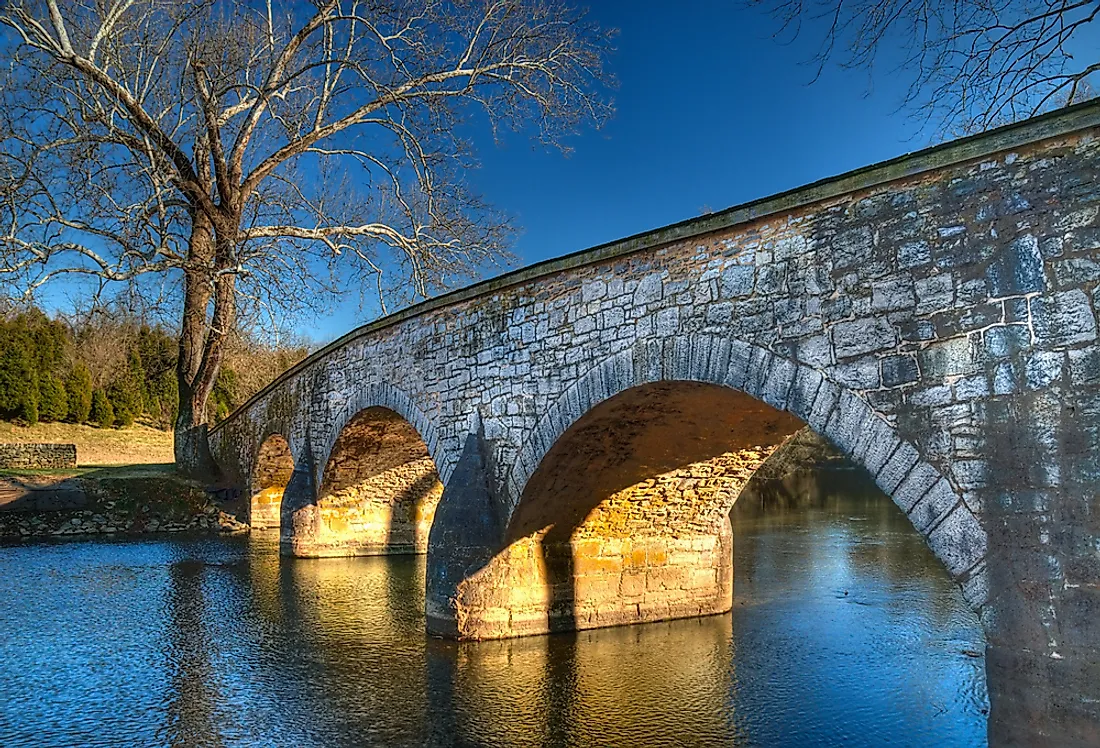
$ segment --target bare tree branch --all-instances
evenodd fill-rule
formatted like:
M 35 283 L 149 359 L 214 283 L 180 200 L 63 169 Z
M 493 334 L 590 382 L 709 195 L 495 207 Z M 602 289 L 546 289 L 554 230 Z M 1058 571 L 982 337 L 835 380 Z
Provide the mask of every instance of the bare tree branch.
M 229 333 L 243 314 L 269 318 L 316 307 L 350 281 L 376 291 L 381 309 L 431 295 L 502 260 L 511 231 L 509 222 L 464 186 L 473 150 L 460 134 L 468 117 L 487 117 L 492 128 L 513 128 L 559 148 L 577 127 L 601 124 L 610 113 L 603 70 L 610 37 L 574 9 L 547 0 L 316 0 L 11 0 L 0 4 L 0 45 L 8 62 L 0 72 L 0 286 L 28 298 L 55 278 L 81 276 L 138 287 L 174 288 L 181 311 L 180 352 L 181 432 L 201 422 Z
M 902 105 L 946 135 L 983 130 L 1093 96 L 1100 56 L 1089 45 L 1084 33 L 1100 19 L 1100 0 L 836 0 L 742 0 L 750 6 L 767 8 L 781 24 L 781 33 L 797 33 L 820 28 L 823 40 L 814 61 L 819 76 L 825 64 L 839 54 L 842 66 L 871 70 L 880 59 L 887 59 L 895 70 L 911 77 Z

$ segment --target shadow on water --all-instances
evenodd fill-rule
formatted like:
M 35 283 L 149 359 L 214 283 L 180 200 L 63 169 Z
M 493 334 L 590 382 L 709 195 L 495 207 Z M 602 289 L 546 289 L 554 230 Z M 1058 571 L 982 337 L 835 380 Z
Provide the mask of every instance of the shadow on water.
M 216 720 L 216 706 L 222 699 L 215 685 L 217 673 L 210 660 L 213 643 L 209 638 L 209 624 L 216 611 L 209 610 L 205 602 L 203 586 L 205 565 L 201 560 L 184 559 L 169 565 L 166 595 L 166 605 L 170 623 L 165 657 L 168 668 L 168 694 L 166 734 L 167 742 L 173 746 L 204 745 L 219 748 L 223 745 Z

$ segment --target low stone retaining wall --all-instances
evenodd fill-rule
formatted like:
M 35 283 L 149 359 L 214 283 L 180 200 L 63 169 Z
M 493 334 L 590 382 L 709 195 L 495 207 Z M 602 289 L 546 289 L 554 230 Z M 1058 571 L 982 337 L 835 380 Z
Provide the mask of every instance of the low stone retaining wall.
M 130 475 L 105 471 L 98 474 L 78 476 L 18 476 L 0 479 L 0 541 L 41 537 L 92 534 L 137 534 L 154 532 L 213 531 L 224 533 L 247 532 L 248 528 L 220 506 L 201 485 L 166 473 Z
M 211 505 L 205 508 L 201 514 L 178 517 L 164 517 L 135 515 L 131 512 L 107 509 L 11 514 L 0 516 L 0 539 L 29 538 L 34 537 L 103 534 L 136 534 L 157 532 L 214 531 L 233 534 L 247 531 L 247 525 L 240 523 L 233 517 Z
M 76 444 L 32 443 L 0 444 L 0 469 L 18 470 L 29 469 L 62 469 L 75 468 L 77 464 Z

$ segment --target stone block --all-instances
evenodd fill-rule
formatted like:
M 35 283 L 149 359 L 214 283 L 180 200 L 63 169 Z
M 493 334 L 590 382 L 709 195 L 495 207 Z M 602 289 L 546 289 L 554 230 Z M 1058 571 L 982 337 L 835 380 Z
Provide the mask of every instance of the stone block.
M 959 497 L 946 479 L 940 478 L 915 503 L 907 512 L 910 520 L 918 531 L 926 536 L 936 526 L 959 501 Z
M 928 538 L 930 546 L 945 565 L 949 573 L 957 577 L 973 567 L 985 558 L 987 550 L 987 536 L 981 525 L 964 504 L 959 504 L 940 523 L 931 533 Z M 973 585 L 969 593 L 978 599 L 984 591 L 977 585 Z
M 722 296 L 726 298 L 735 298 L 747 296 L 753 292 L 755 283 L 755 267 L 751 265 L 741 265 L 735 264 L 727 267 L 722 271 L 719 281 Z
M 893 278 L 879 280 L 872 286 L 872 309 L 877 312 L 887 312 L 912 308 L 915 304 L 913 280 L 909 277 L 904 275 Z
M 811 411 L 805 421 L 816 431 L 823 434 L 840 397 L 840 389 L 832 382 L 824 380 L 819 387 Z
M 1031 334 L 1027 324 L 1011 324 L 992 327 L 984 332 L 985 350 L 988 356 L 995 358 L 1009 358 L 1031 347 Z
M 658 311 L 656 318 L 656 329 L 658 336 L 667 337 L 675 335 L 678 331 L 680 323 L 679 309 L 674 307 Z
M 979 368 L 978 354 L 969 335 L 932 343 L 917 353 L 921 374 L 931 380 L 940 380 L 946 377 L 975 373 Z
M 911 354 L 883 358 L 880 363 L 881 369 L 881 381 L 883 387 L 893 387 L 916 382 L 920 374 L 915 356 Z
M 868 357 L 852 360 L 829 368 L 829 376 L 841 386 L 859 390 L 875 389 L 879 387 L 882 382 L 880 373 L 879 364 L 875 359 Z
M 646 575 L 644 571 L 629 570 L 624 572 L 620 578 L 619 594 L 626 600 L 630 600 L 642 597 L 646 590 Z
M 663 282 L 662 273 L 655 272 L 647 275 L 640 279 L 634 291 L 632 301 L 635 307 L 642 307 L 660 301 L 663 297 Z
M 1043 271 L 1043 261 L 1036 237 L 1026 233 L 999 250 L 990 265 L 988 273 L 990 298 L 995 298 L 1043 291 L 1045 283 Z
M 809 418 L 818 389 L 821 385 L 823 378 L 821 374 L 808 366 L 799 366 L 792 386 L 788 396 L 787 408 L 791 413 L 805 421 Z
M 613 576 L 617 578 L 622 573 L 624 565 L 622 557 L 598 556 L 589 556 L 575 553 L 573 563 L 575 576 Z
M 846 454 L 851 455 L 864 424 L 872 416 L 866 405 L 857 397 L 849 392 L 842 392 L 838 404 L 823 433 L 835 446 Z
M 900 442 L 893 429 L 885 422 L 880 419 L 875 419 L 872 435 L 862 453 L 858 455 L 859 460 L 871 475 L 876 477 L 881 474 L 889 459 L 899 447 Z
M 941 477 L 937 471 L 926 463 L 917 461 L 908 472 L 906 476 L 893 491 L 888 491 L 895 503 L 907 514 L 918 501 Z
M 832 335 L 834 350 L 838 359 L 846 358 L 892 348 L 897 342 L 896 330 L 890 322 L 881 318 L 871 318 L 836 324 L 833 328 Z
M 761 391 L 761 399 L 779 410 L 786 410 L 788 394 L 793 382 L 797 367 L 793 362 L 779 357 L 773 357 Z
M 857 268 L 869 260 L 873 250 L 873 234 L 871 228 L 867 226 L 860 226 L 843 231 L 836 236 L 832 243 L 832 255 L 835 269 Z
M 1031 302 L 1031 313 L 1036 337 L 1041 346 L 1053 348 L 1095 340 L 1097 336 L 1096 318 L 1087 294 L 1079 288 L 1045 297 L 1034 297 Z
M 898 250 L 898 266 L 904 269 L 909 269 L 927 264 L 931 262 L 931 251 L 927 242 L 923 241 L 903 243 Z
M 916 280 L 914 286 L 915 294 L 917 299 L 916 312 L 922 314 L 945 309 L 951 307 L 954 301 L 954 278 L 948 274 L 939 274 Z

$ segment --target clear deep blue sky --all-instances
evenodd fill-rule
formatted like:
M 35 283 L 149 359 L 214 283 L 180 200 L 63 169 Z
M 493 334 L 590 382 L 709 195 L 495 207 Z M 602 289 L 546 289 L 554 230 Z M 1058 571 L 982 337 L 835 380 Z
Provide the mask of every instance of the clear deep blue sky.
M 617 114 L 603 129 L 571 137 L 572 155 L 547 150 L 516 134 L 496 145 L 488 135 L 477 143 L 481 167 L 468 175 L 475 189 L 514 217 L 521 230 L 514 247 L 518 265 L 530 264 L 699 215 L 704 209 L 717 210 L 928 146 L 933 136 L 897 110 L 906 80 L 880 70 L 872 81 L 865 71 L 846 71 L 830 65 L 821 79 L 809 86 L 815 68 L 806 64 L 821 38 L 810 29 L 793 45 L 783 46 L 770 36 L 777 26 L 766 14 L 739 9 L 736 0 L 670 3 L 656 0 L 600 0 L 589 7 L 602 26 L 620 29 L 609 67 L 620 84 L 613 94 Z M 358 310 L 358 300 L 347 300 L 322 318 L 299 327 L 308 336 L 322 343 L 366 321 L 367 312 Z

